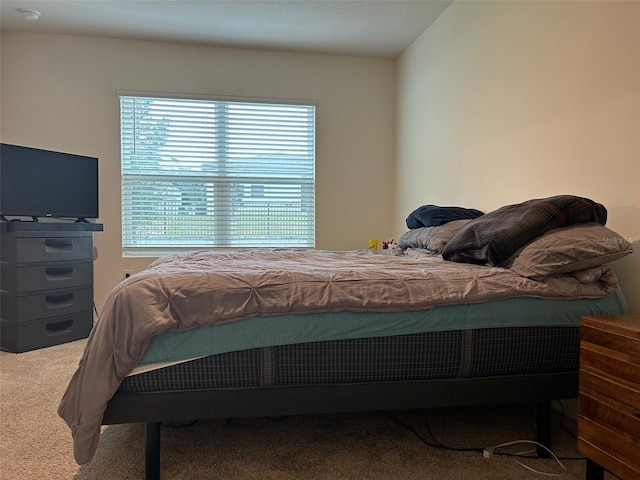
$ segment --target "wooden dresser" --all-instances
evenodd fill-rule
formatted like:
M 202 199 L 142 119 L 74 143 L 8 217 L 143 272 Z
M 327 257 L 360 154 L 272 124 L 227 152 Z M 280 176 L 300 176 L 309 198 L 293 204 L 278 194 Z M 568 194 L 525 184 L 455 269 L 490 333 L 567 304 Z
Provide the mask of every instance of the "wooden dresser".
M 581 326 L 579 408 L 578 415 L 578 448 L 587 458 L 587 480 L 602 479 L 605 469 L 623 480 L 640 480 L 640 315 L 583 316 Z

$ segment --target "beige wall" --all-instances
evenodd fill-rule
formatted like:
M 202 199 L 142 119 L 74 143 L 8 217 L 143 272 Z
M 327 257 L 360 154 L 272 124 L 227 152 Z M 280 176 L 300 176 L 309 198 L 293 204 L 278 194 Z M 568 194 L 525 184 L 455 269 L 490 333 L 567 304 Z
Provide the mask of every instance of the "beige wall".
M 96 265 L 96 301 L 99 306 L 125 269 L 140 270 L 150 259 L 122 259 L 120 244 L 119 131 L 117 89 L 313 99 L 318 100 L 317 179 L 317 247 L 332 249 L 361 248 L 369 237 L 399 236 L 405 229 L 404 218 L 413 208 L 426 203 L 461 205 L 488 210 L 525 199 L 563 193 L 588 196 L 608 206 L 610 227 L 636 242 L 637 253 L 614 264 L 633 312 L 640 312 L 640 120 L 640 34 L 635 27 L 640 19 L 640 3 L 630 2 L 454 2 L 398 61 L 323 55 L 311 55 L 66 36 L 2 33 L 0 48 L 0 131 L 1 141 L 100 157 L 100 209 L 105 231 L 94 236 L 99 255 Z
M 589 197 L 607 206 L 609 214 L 608 226 L 635 243 L 636 253 L 614 263 L 632 312 L 640 313 L 640 28 L 640 2 L 454 2 L 400 58 L 397 65 L 395 226 L 396 234 L 405 231 L 404 219 L 410 211 L 423 204 L 460 205 L 489 211 L 506 204 L 563 193 Z
M 105 231 L 94 236 L 99 255 L 95 265 L 95 298 L 99 308 L 110 289 L 121 280 L 124 269 L 139 270 L 149 264 L 149 259 L 122 259 L 120 238 L 119 119 L 117 89 L 264 97 L 313 99 L 317 101 L 317 247 L 329 249 L 366 248 L 368 238 L 386 238 L 392 229 L 392 189 L 395 62 L 391 60 L 323 55 L 310 55 L 66 36 L 23 34 L 5 32 L 1 40 L 1 118 L 0 129 L 2 142 L 95 156 L 100 158 L 100 222 L 104 223 Z

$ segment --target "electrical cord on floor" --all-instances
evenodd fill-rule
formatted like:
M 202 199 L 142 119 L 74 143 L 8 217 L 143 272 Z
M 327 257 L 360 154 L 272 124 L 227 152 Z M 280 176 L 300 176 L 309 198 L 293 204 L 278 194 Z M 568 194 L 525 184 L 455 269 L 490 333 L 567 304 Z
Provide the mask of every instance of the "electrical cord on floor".
M 548 476 L 561 476 L 567 473 L 567 469 L 553 452 L 545 446 L 537 442 L 528 440 L 518 440 L 504 443 L 490 447 L 485 447 L 483 450 L 483 457 L 488 459 L 493 455 L 499 453 L 495 453 L 495 449 L 523 443 L 532 444 L 541 447 L 550 453 L 550 454 L 561 468 L 561 472 L 554 473 L 550 472 L 542 472 L 526 465 L 515 458 L 512 459 L 522 467 L 537 474 Z M 541 457 L 532 457 L 528 455 L 537 450 L 535 449 L 524 452 L 520 452 L 509 455 L 513 457 L 520 457 L 532 459 L 538 459 Z
M 577 440 L 577 435 L 572 431 L 564 425 L 565 414 L 564 405 L 561 400 L 556 400 L 560 408 L 560 415 L 559 428 L 565 431 L 570 435 L 576 440 Z M 583 459 L 587 459 L 584 456 Z
M 382 412 L 396 422 L 412 433 L 422 442 L 428 446 L 434 448 L 462 452 L 471 451 L 479 453 L 483 452 L 484 448 L 471 447 L 467 448 L 453 447 L 445 445 L 440 442 L 434 437 L 429 424 L 422 413 L 422 417 L 430 437 L 431 437 L 432 441 L 427 440 L 415 429 L 399 418 L 388 412 Z
M 514 457 L 514 461 L 526 469 L 542 475 L 553 476 L 563 476 L 567 471 L 566 467 L 562 464 L 561 460 L 584 460 L 584 457 L 558 457 L 550 450 L 545 446 L 530 440 L 518 440 L 488 447 L 454 447 L 446 445 L 441 442 L 436 438 L 426 417 L 423 411 L 421 417 L 431 440 L 425 439 L 421 433 L 411 426 L 396 416 L 389 412 L 382 412 L 396 422 L 412 433 L 422 442 L 429 447 L 460 452 L 476 452 L 482 454 L 485 458 L 489 458 L 494 455 Z M 549 473 L 538 471 L 528 466 L 517 460 L 517 458 L 524 458 L 532 460 L 549 460 L 546 458 L 530 455 L 536 452 L 536 448 L 527 451 L 514 453 L 504 452 L 495 452 L 496 449 L 520 443 L 529 443 L 543 448 L 549 452 L 554 459 L 562 468 L 562 472 L 556 473 Z M 561 422 L 564 414 L 564 413 L 563 408 Z

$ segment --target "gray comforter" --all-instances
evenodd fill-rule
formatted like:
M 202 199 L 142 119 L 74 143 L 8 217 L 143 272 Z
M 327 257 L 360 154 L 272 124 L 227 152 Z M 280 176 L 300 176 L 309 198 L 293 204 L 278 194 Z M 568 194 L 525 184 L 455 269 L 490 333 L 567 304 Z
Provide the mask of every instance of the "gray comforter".
M 400 256 L 363 251 L 337 252 L 311 250 L 267 249 L 246 251 L 212 251 L 170 256 L 155 261 L 148 269 L 129 278 L 111 292 L 91 333 L 84 353 L 59 406 L 58 413 L 70 427 L 73 438 L 75 460 L 82 465 L 92 458 L 99 439 L 101 422 L 107 403 L 117 390 L 122 380 L 140 361 L 153 336 L 171 330 L 180 330 L 260 316 L 313 312 L 422 310 L 442 305 L 482 302 L 504 298 L 527 297 L 563 299 L 602 297 L 611 293 L 618 287 L 616 277 L 610 269 L 599 267 L 596 281 L 585 285 L 569 274 L 536 281 L 522 277 L 507 269 L 443 261 L 441 257 L 410 250 Z

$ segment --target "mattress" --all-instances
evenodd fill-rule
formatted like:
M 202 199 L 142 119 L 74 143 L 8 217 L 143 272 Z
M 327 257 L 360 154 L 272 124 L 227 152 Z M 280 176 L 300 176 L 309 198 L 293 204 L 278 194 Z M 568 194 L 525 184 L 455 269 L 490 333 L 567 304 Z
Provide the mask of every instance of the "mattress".
M 277 387 L 342 385 L 364 383 L 413 382 L 435 380 L 567 372 L 578 371 L 579 326 L 538 326 L 456 330 L 392 336 L 323 341 L 247 349 L 208 356 L 125 378 L 119 389 L 127 392 L 148 393 L 203 390 Z
M 294 386 L 308 386 L 387 382 L 400 382 L 565 372 L 578 370 L 579 328 L 580 316 L 614 314 L 627 311 L 623 294 L 619 290 L 603 298 L 567 300 L 508 299 L 478 304 L 445 306 L 416 312 L 376 313 L 349 312 L 263 317 L 179 332 L 170 332 L 154 337 L 138 369 L 124 379 L 120 387 L 122 391 L 139 393 Z
M 339 312 L 327 314 L 286 315 L 254 318 L 220 325 L 213 325 L 189 330 L 168 332 L 153 337 L 150 344 L 138 366 L 131 374 L 137 374 L 187 360 L 229 352 L 311 342 L 395 336 L 445 331 L 537 326 L 578 326 L 582 315 L 610 315 L 626 312 L 627 306 L 620 289 L 611 294 L 602 298 L 565 300 L 550 300 L 531 298 L 508 299 L 476 304 L 455 305 L 438 307 L 427 310 L 406 312 Z

